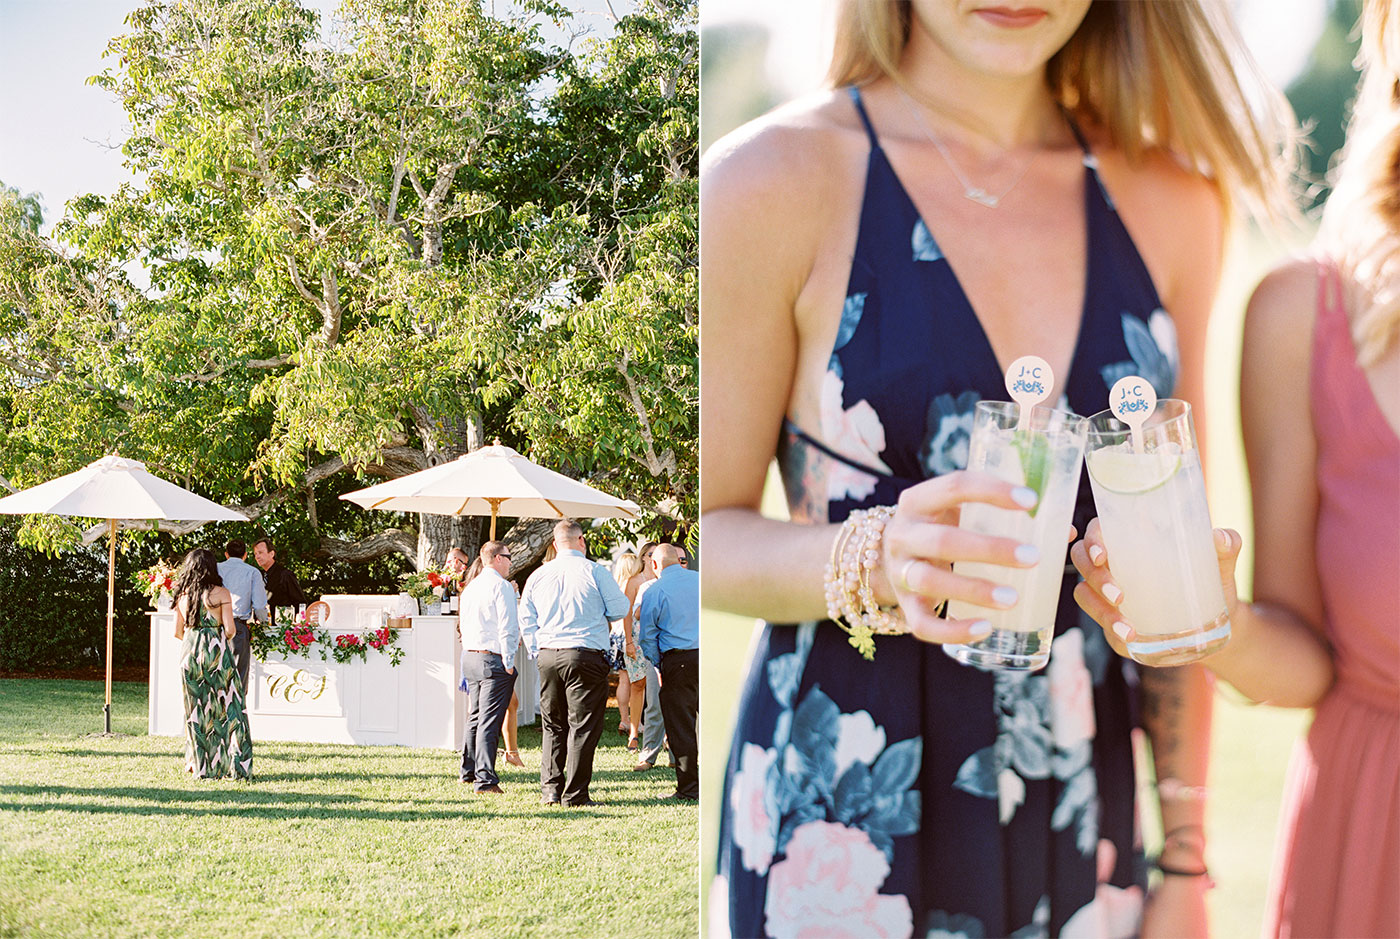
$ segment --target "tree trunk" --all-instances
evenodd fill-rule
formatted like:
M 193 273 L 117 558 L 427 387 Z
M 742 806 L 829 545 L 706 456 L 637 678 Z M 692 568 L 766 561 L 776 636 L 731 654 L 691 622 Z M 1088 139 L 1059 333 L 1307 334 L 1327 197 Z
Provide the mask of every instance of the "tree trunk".
M 415 425 L 423 441 L 428 466 L 437 466 L 455 459 L 484 445 L 483 431 L 479 415 L 472 413 L 450 416 L 431 415 L 419 408 L 413 411 Z M 432 567 L 440 569 L 445 566 L 447 554 L 455 546 L 475 557 L 481 545 L 481 518 L 471 516 L 456 518 L 448 516 L 419 513 L 419 533 L 415 563 L 418 570 Z
M 555 520 L 545 519 L 518 520 L 502 538 L 510 550 L 511 560 L 510 577 L 515 577 L 517 573 L 534 565 L 541 559 L 547 547 L 552 540 Z

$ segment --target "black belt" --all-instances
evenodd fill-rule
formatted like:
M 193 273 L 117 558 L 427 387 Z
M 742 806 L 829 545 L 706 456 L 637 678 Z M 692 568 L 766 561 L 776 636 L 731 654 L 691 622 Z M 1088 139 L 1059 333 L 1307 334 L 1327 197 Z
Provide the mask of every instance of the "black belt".
M 500 653 L 495 651 L 478 649 L 466 649 L 465 652 L 470 653 L 489 655 L 500 655 Z

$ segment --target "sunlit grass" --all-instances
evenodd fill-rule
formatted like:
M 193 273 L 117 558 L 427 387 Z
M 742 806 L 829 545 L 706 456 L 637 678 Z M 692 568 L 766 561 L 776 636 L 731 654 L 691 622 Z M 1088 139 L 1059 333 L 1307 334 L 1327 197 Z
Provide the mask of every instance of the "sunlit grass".
M 101 737 L 101 682 L 0 680 L 0 936 L 135 937 L 210 934 L 243 936 L 603 936 L 615 931 L 612 924 L 633 924 L 648 936 L 696 936 L 697 809 L 656 801 L 675 786 L 664 767 L 643 775 L 629 772 L 634 760 L 616 735 L 605 736 L 597 757 L 592 795 L 608 804 L 594 809 L 564 809 L 539 805 L 539 731 L 522 727 L 521 748 L 529 770 L 500 766 L 504 796 L 477 795 L 457 782 L 457 754 L 440 750 L 277 743 L 256 745 L 254 782 L 195 781 L 184 773 L 181 741 L 145 736 L 146 686 L 121 682 L 114 686 L 113 730 L 130 736 Z

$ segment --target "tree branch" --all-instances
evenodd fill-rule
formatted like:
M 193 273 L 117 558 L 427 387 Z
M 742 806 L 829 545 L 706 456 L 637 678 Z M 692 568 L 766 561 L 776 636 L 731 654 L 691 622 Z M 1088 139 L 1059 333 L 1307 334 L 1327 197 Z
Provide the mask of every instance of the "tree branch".
M 351 542 L 322 535 L 319 546 L 313 556 L 348 562 L 365 562 L 392 552 L 398 553 L 412 560 L 417 557 L 416 536 L 399 529 L 388 529 L 368 536 L 355 542 Z

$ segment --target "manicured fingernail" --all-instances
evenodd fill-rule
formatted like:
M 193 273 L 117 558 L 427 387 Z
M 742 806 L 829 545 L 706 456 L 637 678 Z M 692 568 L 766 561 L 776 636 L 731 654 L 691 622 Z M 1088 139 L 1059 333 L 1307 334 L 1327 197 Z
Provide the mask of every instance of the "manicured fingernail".
M 1034 507 L 1040 499 L 1035 492 L 1035 491 L 1027 487 L 1016 487 L 1011 493 L 1011 498 L 1019 505 L 1027 509 Z
M 1112 630 L 1122 641 L 1127 641 L 1130 633 L 1130 630 L 1126 623 L 1120 621 L 1113 623 Z
M 969 627 L 970 634 L 975 637 L 982 637 L 988 635 L 992 629 L 992 624 L 986 620 L 978 620 Z
M 1007 586 L 999 586 L 992 591 L 992 599 L 998 606 L 1005 607 L 1012 607 L 1017 601 L 1019 596 L 1017 592 L 1014 588 Z
M 1105 555 L 1104 549 L 1095 543 L 1089 547 L 1088 552 L 1092 562 L 1097 566 L 1100 565 Z
M 1229 548 L 1231 543 L 1230 536 L 1224 530 L 1218 529 L 1213 529 L 1213 535 L 1218 548 L 1224 550 Z
M 1014 552 L 1015 559 L 1018 563 L 1029 566 L 1038 563 L 1040 559 L 1040 551 L 1036 546 L 1028 544 L 1022 544 L 1017 547 Z
M 1123 595 L 1121 590 L 1115 585 L 1110 583 L 1105 585 L 1102 592 L 1106 599 L 1111 603 L 1117 605 L 1121 600 Z

